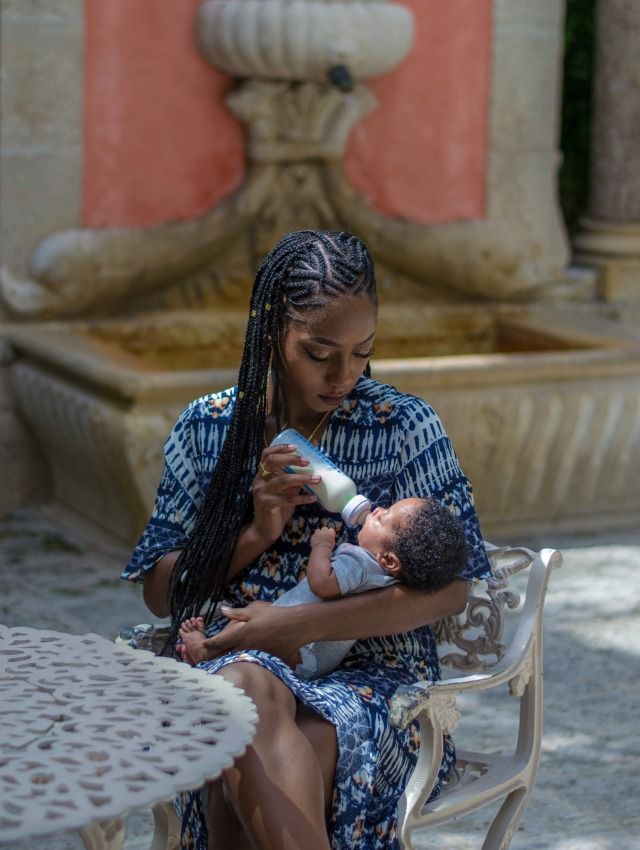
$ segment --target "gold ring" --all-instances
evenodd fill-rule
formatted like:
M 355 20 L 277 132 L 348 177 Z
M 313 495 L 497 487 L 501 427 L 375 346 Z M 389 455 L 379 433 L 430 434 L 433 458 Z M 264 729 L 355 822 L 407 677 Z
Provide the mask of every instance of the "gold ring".
M 273 471 L 269 470 L 259 461 L 258 463 L 259 469 L 259 477 L 265 480 L 267 480 L 274 476 L 275 473 Z

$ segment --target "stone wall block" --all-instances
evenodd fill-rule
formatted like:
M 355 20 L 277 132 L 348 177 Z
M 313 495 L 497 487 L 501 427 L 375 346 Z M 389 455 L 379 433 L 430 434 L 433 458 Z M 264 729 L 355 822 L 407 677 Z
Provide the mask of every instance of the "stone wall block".
M 4 15 L 2 22 L 2 66 L 3 84 L 0 90 L 0 102 L 2 110 L 2 148 L 21 149 L 26 156 L 35 149 L 79 146 L 81 131 L 80 121 L 81 99 L 78 84 L 79 70 L 82 66 L 82 21 L 72 17 L 61 17 L 54 19 L 24 16 L 14 17 Z
M 558 201 L 557 178 L 560 163 L 559 134 L 564 12 L 564 0 L 495 0 L 487 187 L 487 216 L 489 220 L 507 224 L 506 233 L 514 251 L 522 256 L 522 277 L 547 287 L 563 277 L 570 255 L 566 232 Z
M 540 274 L 538 278 L 550 284 L 563 277 L 570 258 L 570 251 L 557 194 L 557 174 L 560 162 L 559 153 L 549 149 L 541 151 L 533 151 L 526 154 L 508 151 L 492 152 L 490 156 L 490 179 L 488 196 L 489 202 L 488 210 L 490 218 L 512 223 L 511 231 L 515 245 L 520 243 L 524 261 L 539 263 Z
M 559 105 L 557 80 L 558 74 L 558 65 L 548 61 L 550 53 L 558 54 L 560 49 L 559 32 L 552 20 L 545 26 L 536 27 L 535 32 L 524 30 L 503 32 L 502 49 L 494 53 L 493 62 L 491 98 L 496 108 L 492 110 L 491 133 L 491 147 L 495 150 L 545 150 L 558 144 L 558 115 Z
M 30 257 L 37 244 L 46 234 L 81 223 L 83 73 L 84 57 L 84 0 L 4 0 L 1 21 L 1 74 L 0 177 L 2 188 L 0 200 L 0 238 L 2 245 L 1 273 L 20 278 L 26 274 Z
M 79 151 L 66 148 L 38 154 L 0 153 L 0 183 L 2 190 L 0 205 L 0 240 L 2 244 L 2 265 L 8 267 L 17 277 L 26 274 L 30 257 L 40 240 L 48 234 L 74 226 L 78 221 L 81 198 L 81 177 L 78 167 Z
M 41 18 L 78 17 L 83 14 L 83 0 L 2 0 L 2 11 L 3 17 L 18 17 L 37 16 Z
M 14 395 L 10 380 L 10 370 L 7 364 L 0 364 L 0 468 L 2 472 L 0 479 L 0 514 L 5 514 L 43 495 L 46 489 L 47 479 L 44 460 L 30 432 L 16 412 Z

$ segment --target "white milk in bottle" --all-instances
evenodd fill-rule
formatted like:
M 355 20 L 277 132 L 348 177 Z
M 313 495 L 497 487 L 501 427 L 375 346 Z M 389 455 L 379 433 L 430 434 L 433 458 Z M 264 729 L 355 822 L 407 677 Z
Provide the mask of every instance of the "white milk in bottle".
M 284 467 L 287 472 L 321 476 L 321 482 L 304 486 L 305 488 L 316 495 L 319 501 L 329 512 L 341 514 L 344 521 L 348 526 L 361 525 L 372 507 L 370 501 L 364 496 L 357 494 L 355 483 L 315 446 L 294 429 L 285 429 L 273 439 L 271 445 L 295 445 L 300 456 L 308 460 L 310 465 L 304 467 L 291 465 Z

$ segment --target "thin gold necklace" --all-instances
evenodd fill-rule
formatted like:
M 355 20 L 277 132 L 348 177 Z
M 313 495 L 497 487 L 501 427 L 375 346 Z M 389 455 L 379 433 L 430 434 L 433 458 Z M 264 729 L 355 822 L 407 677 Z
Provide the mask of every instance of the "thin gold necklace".
M 307 438 L 308 442 L 312 443 L 313 439 L 320 428 L 325 422 L 332 411 L 327 411 L 321 418 Z
M 311 432 L 306 438 L 308 442 L 312 443 L 315 436 L 321 427 L 325 422 L 329 416 L 333 412 L 330 410 L 324 413 L 320 419 Z M 268 444 L 268 442 L 265 427 L 264 436 L 264 442 L 265 448 Z M 282 430 L 286 429 L 288 427 L 288 423 L 284 423 Z

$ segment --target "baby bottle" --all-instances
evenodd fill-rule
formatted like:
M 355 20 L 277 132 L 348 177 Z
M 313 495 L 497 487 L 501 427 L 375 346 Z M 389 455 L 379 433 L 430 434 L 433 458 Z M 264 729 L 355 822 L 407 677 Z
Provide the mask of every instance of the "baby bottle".
M 317 496 L 318 500 L 329 512 L 341 514 L 344 521 L 348 526 L 360 525 L 371 510 L 371 503 L 366 497 L 358 494 L 354 482 L 333 463 L 327 456 L 295 430 L 290 428 L 284 430 L 275 437 L 270 445 L 295 445 L 300 455 L 309 461 L 309 465 L 304 467 L 289 465 L 283 467 L 286 472 L 316 475 L 321 476 L 321 482 L 313 484 L 304 487 Z

